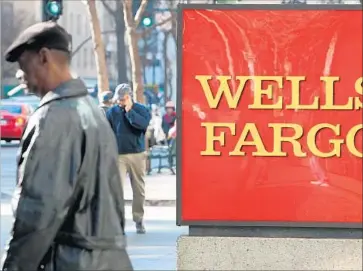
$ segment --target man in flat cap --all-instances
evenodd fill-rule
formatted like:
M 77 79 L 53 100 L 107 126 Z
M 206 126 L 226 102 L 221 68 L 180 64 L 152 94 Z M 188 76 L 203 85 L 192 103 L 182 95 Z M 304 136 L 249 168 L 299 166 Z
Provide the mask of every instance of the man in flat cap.
M 105 117 L 89 95 L 85 86 L 80 79 L 73 79 L 70 70 L 70 51 L 68 33 L 54 22 L 47 22 L 34 25 L 23 31 L 6 52 L 6 61 L 17 62 L 24 73 L 24 79 L 30 91 L 41 97 L 40 105 L 29 120 L 21 141 L 18 163 L 16 194 L 18 199 L 14 213 L 15 217 L 11 237 L 2 261 L 2 270 L 16 271 L 41 270 L 133 270 L 125 248 L 126 244 L 124 233 L 124 205 L 123 194 L 118 167 L 117 145 L 111 129 Z
M 119 156 L 119 167 L 122 184 L 124 183 L 128 173 L 130 178 L 133 195 L 132 209 L 133 219 L 136 225 L 136 230 L 138 234 L 144 234 L 146 231 L 143 221 L 145 196 L 145 184 L 144 179 L 146 168 L 145 139 L 145 134 L 151 119 L 151 115 L 148 109 L 143 105 L 133 101 L 133 92 L 131 88 L 128 84 L 121 84 L 116 87 L 113 101 L 117 104 L 107 111 L 106 115 L 116 136 Z

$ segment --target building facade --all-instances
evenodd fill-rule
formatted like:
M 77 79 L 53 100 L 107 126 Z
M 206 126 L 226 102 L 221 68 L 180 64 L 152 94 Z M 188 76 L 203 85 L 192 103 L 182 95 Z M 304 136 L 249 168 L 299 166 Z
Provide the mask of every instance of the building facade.
M 72 41 L 73 49 L 77 48 L 80 44 L 84 43 L 80 50 L 75 54 L 72 60 L 72 68 L 77 75 L 86 81 L 87 85 L 95 85 L 97 81 L 97 75 L 92 40 L 90 39 L 91 33 L 90 20 L 89 20 L 86 6 L 83 1 L 67 0 L 63 0 L 63 13 L 58 22 L 62 26 L 72 35 Z M 1 0 L 2 17 L 6 15 L 5 25 L 1 25 L 3 29 L 16 29 L 20 32 L 33 23 L 38 22 L 42 20 L 42 0 Z M 109 17 L 101 2 L 102 1 L 97 1 L 97 9 L 102 31 L 110 29 L 110 22 Z M 109 38 L 105 37 L 105 44 L 110 50 Z M 15 83 L 14 78 L 6 78 L 7 81 Z M 110 70 L 111 78 L 114 73 L 114 70 Z M 83 42 L 89 38 L 89 41 L 85 43 Z M 2 30 L 2 36 L 6 34 Z M 115 65 L 108 65 L 111 68 Z M 11 23 L 11 28 L 9 27 Z
M 41 9 L 40 0 L 29 1 L 23 0 L 24 1 L 18 0 L 17 1 L 11 0 L 0 0 L 1 20 L 1 32 L 1 78 L 2 84 L 1 93 L 5 92 L 9 90 L 15 85 L 19 82 L 15 78 L 15 74 L 18 68 L 17 64 L 12 63 L 8 63 L 4 60 L 3 55 L 5 51 L 11 44 L 20 32 L 32 24 L 38 21 L 41 17 Z
M 95 59 L 92 40 L 91 39 L 91 28 L 90 19 L 89 19 L 86 5 L 81 1 L 67 0 L 63 0 L 63 13 L 58 22 L 62 26 L 72 35 L 72 46 L 74 51 L 77 50 L 77 51 L 72 58 L 72 68 L 75 73 L 84 80 L 90 89 L 94 87 L 97 83 L 97 75 Z M 101 2 L 102 1 L 96 1 L 98 14 L 101 26 L 101 31 L 109 30 L 111 28 L 109 17 Z M 113 65 L 108 65 L 110 70 L 109 71 L 111 78 L 114 73 Z M 105 47 L 108 47 L 108 37 L 104 36 Z

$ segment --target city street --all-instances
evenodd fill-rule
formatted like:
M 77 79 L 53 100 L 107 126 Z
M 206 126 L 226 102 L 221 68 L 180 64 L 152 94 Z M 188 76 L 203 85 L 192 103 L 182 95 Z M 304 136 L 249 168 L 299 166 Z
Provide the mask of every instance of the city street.
M 177 227 L 175 220 L 176 215 L 175 202 L 175 176 L 171 175 L 165 169 L 165 173 L 160 175 L 155 174 L 146 178 L 146 198 L 149 205 L 159 205 L 160 206 L 145 206 L 145 224 L 147 232 L 145 235 L 136 235 L 134 224 L 132 221 L 131 207 L 126 205 L 126 227 L 128 247 L 128 251 L 135 270 L 176 270 L 176 241 L 178 237 L 183 234 L 187 234 L 187 228 L 183 227 Z M 11 195 L 15 185 L 16 154 L 18 146 L 16 143 L 6 144 L 2 142 L 1 147 L 1 232 L 0 243 L 2 251 L 9 236 L 12 220 L 10 203 Z M 127 204 L 131 203 L 132 197 L 132 192 L 128 181 L 125 188 L 125 196 Z M 156 204 L 155 201 L 161 202 Z

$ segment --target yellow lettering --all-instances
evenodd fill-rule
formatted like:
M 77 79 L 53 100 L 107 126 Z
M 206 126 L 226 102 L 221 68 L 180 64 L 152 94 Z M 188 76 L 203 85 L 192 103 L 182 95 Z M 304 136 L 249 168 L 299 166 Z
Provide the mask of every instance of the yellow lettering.
M 355 83 L 355 88 L 356 92 L 362 96 L 363 94 L 363 77 L 360 77 Z M 361 109 L 363 108 L 362 101 L 359 97 L 355 97 L 354 100 L 354 109 L 357 110 Z
M 256 150 L 256 151 L 251 154 L 254 156 L 273 156 L 272 154 L 267 152 L 264 145 L 261 137 L 255 124 L 253 123 L 247 123 L 245 126 L 233 151 L 229 152 L 230 157 L 231 156 L 245 156 L 245 152 L 241 150 L 245 146 L 255 146 Z M 247 138 L 249 134 L 251 135 L 252 139 L 251 141 L 247 140 Z
M 363 125 L 361 124 L 359 124 L 351 128 L 346 137 L 346 144 L 348 149 L 353 155 L 358 157 L 363 158 L 363 153 L 358 151 L 357 147 L 355 145 L 355 136 L 357 135 L 358 131 L 363 129 Z
M 344 105 L 335 105 L 334 102 L 334 90 L 335 82 L 337 82 L 341 79 L 338 77 L 327 77 L 325 76 L 320 78 L 321 81 L 325 82 L 325 104 L 321 106 L 321 109 L 326 110 L 353 110 L 353 97 L 348 97 L 348 102 Z
M 332 151 L 331 151 L 327 153 L 321 152 L 317 147 L 316 142 L 316 138 L 319 131 L 326 128 L 332 130 L 335 134 L 336 136 L 340 136 L 340 125 L 334 125 L 326 123 L 321 123 L 323 124 L 318 124 L 311 128 L 307 135 L 307 144 L 309 149 L 312 153 L 315 156 L 323 158 L 329 158 L 334 156 L 341 157 L 341 146 L 344 142 L 344 140 L 342 139 L 330 139 L 329 142 L 333 146 Z
M 206 146 L 205 150 L 201 152 L 202 157 L 203 156 L 216 156 L 221 155 L 221 152 L 215 150 L 214 142 L 219 142 L 221 147 L 225 145 L 225 132 L 221 132 L 219 135 L 215 135 L 215 128 L 227 128 L 231 131 L 232 135 L 235 135 L 236 124 L 234 123 L 217 123 L 203 122 L 205 123 L 201 123 L 201 126 L 206 128 Z
M 262 104 L 262 96 L 265 95 L 271 100 L 273 97 L 273 87 L 272 85 L 268 85 L 267 89 L 263 89 L 263 85 L 262 87 L 264 81 L 273 81 L 277 83 L 278 84 L 278 88 L 282 88 L 283 86 L 283 77 L 281 76 L 254 76 L 253 79 L 255 88 L 254 89 L 254 99 L 253 104 L 248 106 L 248 108 L 253 109 L 282 109 L 283 103 L 283 101 L 282 96 L 279 96 L 276 102 L 277 103 L 266 105 L 268 104 Z
M 194 77 L 200 82 L 200 83 L 210 108 L 214 109 L 217 108 L 220 102 L 223 95 L 226 99 L 229 108 L 234 109 L 236 108 L 240 100 L 245 86 L 250 77 L 240 76 L 235 77 L 239 82 L 238 88 L 235 94 L 233 95 L 228 83 L 232 78 L 232 76 L 215 76 L 219 83 L 219 87 L 215 96 L 214 97 L 208 81 L 212 79 L 212 76 L 204 75 L 198 75 Z
M 291 82 L 291 89 L 292 93 L 291 98 L 291 104 L 287 105 L 286 104 L 286 109 L 303 110 L 315 110 L 319 109 L 319 97 L 314 97 L 313 103 L 309 105 L 304 105 L 300 104 L 300 84 L 301 82 L 306 80 L 306 76 L 287 76 L 286 79 L 287 80 Z
M 272 152 L 271 155 L 278 157 L 284 157 L 288 156 L 287 152 L 282 151 L 282 143 L 285 142 L 290 142 L 293 147 L 293 151 L 295 156 L 298 157 L 305 157 L 308 155 L 302 151 L 302 147 L 298 140 L 303 136 L 303 127 L 297 124 L 279 123 L 273 123 L 268 125 L 270 126 L 268 127 L 273 128 L 274 134 L 273 154 Z M 287 137 L 288 136 L 283 136 L 283 129 L 286 129 L 284 128 L 289 128 L 294 130 L 294 135 Z

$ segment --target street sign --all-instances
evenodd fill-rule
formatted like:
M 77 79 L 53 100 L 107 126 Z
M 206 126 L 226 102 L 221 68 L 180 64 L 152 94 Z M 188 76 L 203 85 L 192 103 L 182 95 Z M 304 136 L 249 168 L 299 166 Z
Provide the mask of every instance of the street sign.
M 178 111 L 178 160 L 178 225 L 244 226 L 349 227 L 362 227 L 362 92 L 362 6 L 266 5 L 207 6 L 182 6 L 179 16 L 178 73 L 179 86 Z

